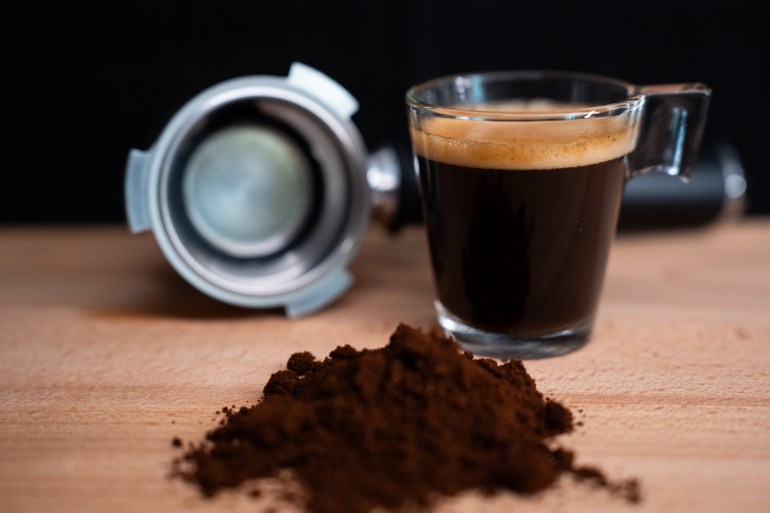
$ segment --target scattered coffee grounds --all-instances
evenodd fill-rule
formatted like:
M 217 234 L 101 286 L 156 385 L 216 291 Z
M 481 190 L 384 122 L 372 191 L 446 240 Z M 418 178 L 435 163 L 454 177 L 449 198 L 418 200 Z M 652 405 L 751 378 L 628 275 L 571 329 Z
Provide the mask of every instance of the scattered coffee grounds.
M 260 478 L 279 477 L 289 471 L 301 494 L 288 494 L 288 499 L 312 513 L 366 513 L 378 507 L 393 511 L 409 507 L 428 508 L 438 499 L 474 489 L 489 494 L 506 490 L 530 495 L 548 488 L 564 473 L 603 488 L 633 503 L 640 500 L 637 481 L 611 483 L 597 467 L 575 467 L 573 452 L 553 446 L 553 437 L 571 431 L 574 417 L 560 402 L 544 398 L 520 361 L 513 360 L 503 364 L 459 352 L 456 344 L 436 331 L 429 333 L 401 324 L 383 349 L 357 351 L 348 345 L 335 348 L 323 362 L 306 352 L 292 355 L 286 369 L 273 374 L 264 389 L 264 398 L 252 407 L 223 408 L 220 426 L 207 434 L 206 441 L 192 445 L 175 461 L 173 474 L 197 485 L 206 497 Z

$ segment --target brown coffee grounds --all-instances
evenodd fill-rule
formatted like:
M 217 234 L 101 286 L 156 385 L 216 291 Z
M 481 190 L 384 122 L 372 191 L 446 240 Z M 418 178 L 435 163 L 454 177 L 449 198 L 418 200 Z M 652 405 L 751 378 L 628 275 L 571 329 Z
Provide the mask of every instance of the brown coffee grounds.
M 403 324 L 398 327 L 385 348 L 358 351 L 347 345 L 336 348 L 322 363 L 308 352 L 291 355 L 286 369 L 273 374 L 264 389 L 264 399 L 252 407 L 224 408 L 220 426 L 207 434 L 206 441 L 193 445 L 174 464 L 174 474 L 198 486 L 206 497 L 256 479 L 281 476 L 288 469 L 302 490 L 302 497 L 289 493 L 289 498 L 308 511 L 318 513 L 366 513 L 377 507 L 393 510 L 409 507 L 430 507 L 438 498 L 476 489 L 491 495 L 503 489 L 530 495 L 548 488 L 565 472 L 634 502 L 640 500 L 637 481 L 611 483 L 597 467 L 575 467 L 573 452 L 552 446 L 554 437 L 572 430 L 574 416 L 559 402 L 544 398 L 520 361 L 513 360 L 503 364 L 459 352 L 455 343 L 436 332 L 428 334 Z

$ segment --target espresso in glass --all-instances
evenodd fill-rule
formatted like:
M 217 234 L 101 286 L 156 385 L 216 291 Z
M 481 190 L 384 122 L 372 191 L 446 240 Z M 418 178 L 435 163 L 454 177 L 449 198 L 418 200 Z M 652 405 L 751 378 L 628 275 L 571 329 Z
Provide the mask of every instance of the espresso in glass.
M 541 70 L 513 70 L 443 76 L 414 86 L 406 92 L 409 127 L 418 173 L 436 288 L 437 323 L 465 349 L 481 356 L 501 358 L 541 358 L 566 354 L 584 345 L 590 339 L 601 295 L 605 269 L 614 236 L 625 181 L 653 170 L 688 177 L 697 158 L 711 90 L 701 83 L 638 85 L 592 74 Z
M 416 158 L 437 295 L 436 307 L 446 328 L 459 325 L 485 333 L 510 334 L 523 340 L 579 332 L 588 338 L 602 290 L 604 272 L 615 230 L 627 171 L 626 156 L 634 147 L 635 123 L 612 118 L 578 119 L 571 121 L 485 122 L 437 117 L 422 122 L 411 134 Z M 546 113 L 553 109 L 564 110 L 571 106 L 535 102 L 516 105 L 516 111 Z M 498 107 L 502 113 L 513 108 L 508 104 L 484 106 L 488 115 Z

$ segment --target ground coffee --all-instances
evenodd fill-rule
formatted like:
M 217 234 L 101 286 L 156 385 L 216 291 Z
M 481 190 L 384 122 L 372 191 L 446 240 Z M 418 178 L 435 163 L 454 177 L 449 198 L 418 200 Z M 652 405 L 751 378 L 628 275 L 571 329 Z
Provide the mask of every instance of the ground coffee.
M 597 467 L 575 467 L 571 451 L 553 446 L 553 437 L 573 429 L 573 415 L 562 403 L 544 398 L 519 360 L 502 364 L 458 351 L 457 345 L 437 332 L 429 333 L 401 324 L 383 349 L 357 351 L 347 344 L 336 349 L 322 362 L 308 352 L 291 355 L 286 368 L 272 375 L 264 389 L 264 398 L 253 407 L 224 408 L 220 426 L 208 433 L 204 442 L 193 444 L 174 463 L 174 475 L 197 485 L 206 497 L 259 478 L 276 477 L 289 470 L 303 493 L 288 498 L 313 513 L 366 513 L 377 507 L 393 510 L 409 507 L 430 507 L 437 498 L 475 489 L 491 494 L 501 490 L 530 494 L 546 489 L 564 472 L 600 486 L 630 501 L 639 501 L 637 481 L 610 482 Z

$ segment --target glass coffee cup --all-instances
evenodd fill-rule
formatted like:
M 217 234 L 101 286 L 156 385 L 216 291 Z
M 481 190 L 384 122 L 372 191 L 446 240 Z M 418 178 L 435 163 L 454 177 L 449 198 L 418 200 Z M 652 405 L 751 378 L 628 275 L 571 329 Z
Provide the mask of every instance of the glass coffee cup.
M 640 174 L 656 170 L 686 178 L 695 166 L 711 91 L 699 83 L 641 86 L 590 74 L 543 71 L 505 71 L 443 77 L 411 87 L 406 96 L 412 145 L 418 173 L 436 291 L 435 306 L 439 325 L 473 354 L 498 358 L 540 358 L 570 353 L 590 340 L 602 289 L 604 275 L 626 181 Z

